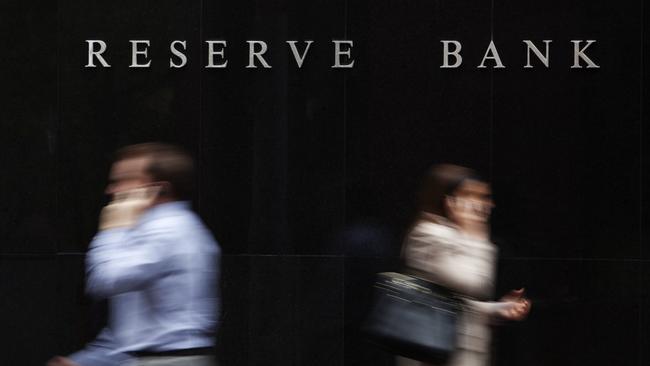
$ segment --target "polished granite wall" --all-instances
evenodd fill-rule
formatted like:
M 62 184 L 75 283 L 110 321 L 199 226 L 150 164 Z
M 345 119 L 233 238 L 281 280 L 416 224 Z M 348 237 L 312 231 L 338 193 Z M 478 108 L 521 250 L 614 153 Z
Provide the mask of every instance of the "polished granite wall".
M 223 246 L 223 324 L 218 338 L 221 365 L 392 365 L 392 358 L 365 343 L 356 331 L 368 306 L 373 273 L 398 268 L 399 241 L 412 210 L 412 197 L 418 177 L 431 162 L 453 162 L 479 168 L 494 184 L 496 204 L 492 234 L 500 249 L 499 292 L 525 285 L 535 305 L 526 323 L 504 326 L 495 333 L 495 365 L 648 365 L 650 256 L 647 246 L 644 186 L 647 181 L 644 93 L 648 11 L 641 0 L 612 2 L 598 1 L 386 1 L 59 1 L 8 1 L 1 5 L 3 98 L 2 102 L 0 232 L 0 316 L 3 365 L 41 365 L 48 357 L 80 348 L 102 324 L 106 309 L 83 296 L 83 255 L 96 227 L 111 151 L 124 144 L 159 139 L 183 145 L 197 157 L 199 168 L 195 207 Z M 550 68 L 525 69 L 524 40 L 552 39 Z M 105 39 L 112 68 L 86 68 L 86 39 Z M 203 41 L 226 39 L 229 64 L 226 69 L 204 69 L 207 53 Z M 460 69 L 441 69 L 440 39 L 461 40 L 464 63 Z M 572 39 L 597 39 L 587 52 L 601 68 L 572 70 Z M 332 39 L 353 39 L 354 69 L 333 69 Z M 266 40 L 271 69 L 247 69 L 247 40 Z M 150 39 L 151 68 L 130 69 L 130 39 Z M 315 40 L 303 67 L 298 70 L 286 48 L 285 40 Z M 188 66 L 179 70 L 168 68 L 169 41 L 187 40 Z M 476 69 L 491 38 L 495 42 L 506 69 Z

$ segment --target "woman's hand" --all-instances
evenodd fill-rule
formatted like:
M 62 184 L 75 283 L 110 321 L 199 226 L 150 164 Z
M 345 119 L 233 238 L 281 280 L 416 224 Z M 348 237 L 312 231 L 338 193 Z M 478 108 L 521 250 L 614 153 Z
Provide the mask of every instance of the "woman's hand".
M 497 312 L 498 316 L 505 320 L 520 321 L 526 318 L 526 317 L 530 311 L 531 305 L 530 300 L 524 297 L 524 288 L 517 290 L 513 290 L 509 293 L 501 298 L 499 301 L 502 305 Z

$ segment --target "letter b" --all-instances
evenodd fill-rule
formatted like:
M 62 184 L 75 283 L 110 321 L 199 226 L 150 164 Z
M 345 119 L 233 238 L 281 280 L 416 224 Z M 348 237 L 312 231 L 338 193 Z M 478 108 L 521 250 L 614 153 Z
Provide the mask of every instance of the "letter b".
M 442 40 L 441 42 L 443 45 L 443 63 L 439 68 L 455 68 L 459 67 L 462 63 L 462 57 L 460 53 L 462 47 L 460 42 L 452 40 Z M 450 65 L 449 60 L 450 55 L 451 56 L 455 57 L 455 61 L 453 65 Z M 455 46 L 453 50 L 454 51 L 450 51 L 449 44 L 453 44 Z

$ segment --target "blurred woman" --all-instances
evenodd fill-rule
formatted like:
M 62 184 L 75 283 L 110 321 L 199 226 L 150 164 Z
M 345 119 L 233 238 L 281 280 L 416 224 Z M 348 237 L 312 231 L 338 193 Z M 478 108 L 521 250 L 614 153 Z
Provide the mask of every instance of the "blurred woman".
M 411 274 L 448 288 L 459 294 L 465 303 L 458 322 L 456 351 L 451 355 L 445 366 L 485 366 L 489 364 L 490 346 L 490 323 L 494 320 L 523 320 L 530 310 L 530 301 L 523 297 L 523 289 L 512 291 L 497 302 L 490 302 L 493 293 L 495 265 L 497 249 L 489 240 L 488 220 L 493 206 L 489 184 L 482 180 L 470 169 L 453 165 L 437 165 L 430 169 L 423 182 L 419 196 L 419 214 L 407 235 L 404 243 L 403 255 L 407 269 Z M 423 366 L 422 362 L 400 358 L 398 364 L 402 366 Z

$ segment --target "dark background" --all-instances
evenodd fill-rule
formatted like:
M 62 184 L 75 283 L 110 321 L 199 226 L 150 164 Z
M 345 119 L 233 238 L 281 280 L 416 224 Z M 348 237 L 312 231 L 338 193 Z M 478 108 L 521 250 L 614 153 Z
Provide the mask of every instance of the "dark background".
M 112 151 L 126 144 L 156 139 L 181 144 L 193 153 L 199 165 L 195 206 L 223 247 L 223 322 L 218 339 L 221 365 L 392 365 L 392 358 L 361 341 L 357 329 L 368 304 L 373 273 L 397 268 L 400 238 L 413 210 L 413 194 L 419 176 L 430 163 L 451 162 L 476 168 L 492 181 L 497 205 L 493 218 L 493 239 L 500 246 L 499 293 L 524 285 L 535 304 L 527 322 L 503 327 L 495 333 L 495 365 L 650 365 L 650 261 L 644 207 L 647 170 L 644 105 L 648 17 L 642 1 L 369 1 L 57 1 L 4 1 L 0 7 L 2 102 L 0 226 L 0 333 L 3 365 L 40 365 L 53 354 L 65 354 L 81 347 L 101 324 L 103 309 L 83 296 L 83 258 L 96 226 Z M 552 39 L 550 68 L 523 69 L 526 55 L 522 40 Z M 86 69 L 86 38 L 107 41 L 110 68 Z M 228 69 L 206 69 L 205 39 L 226 39 Z M 442 38 L 462 41 L 464 62 L 460 69 L 440 69 Z M 600 69 L 572 69 L 571 39 L 597 39 L 587 52 Z M 353 39 L 354 69 L 333 69 L 332 39 Z M 247 40 L 266 40 L 271 69 L 247 69 Z M 150 39 L 151 69 L 130 69 L 130 39 Z M 189 64 L 183 69 L 168 69 L 170 41 L 187 40 Z M 296 67 L 285 40 L 315 40 L 302 69 Z M 491 38 L 495 41 L 506 69 L 476 69 Z

